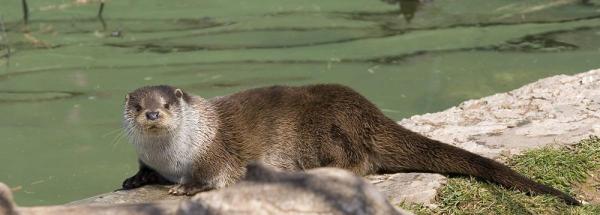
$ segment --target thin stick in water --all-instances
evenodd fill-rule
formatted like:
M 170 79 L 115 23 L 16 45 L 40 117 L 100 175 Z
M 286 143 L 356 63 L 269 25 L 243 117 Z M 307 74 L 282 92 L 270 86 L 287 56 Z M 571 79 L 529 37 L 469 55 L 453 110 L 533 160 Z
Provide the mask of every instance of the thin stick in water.
M 29 16 L 29 10 L 27 2 L 27 0 L 22 0 L 23 17 L 24 23 L 26 25 L 28 24 Z
M 106 24 L 103 18 L 103 13 L 105 5 L 104 1 L 102 1 L 101 0 L 100 5 L 97 16 L 101 23 L 103 27 L 103 30 L 106 30 Z

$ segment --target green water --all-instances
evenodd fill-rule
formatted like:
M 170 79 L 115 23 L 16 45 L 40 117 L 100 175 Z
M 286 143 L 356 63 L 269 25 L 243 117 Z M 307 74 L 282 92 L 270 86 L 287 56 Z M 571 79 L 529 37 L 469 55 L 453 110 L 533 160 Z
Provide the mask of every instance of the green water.
M 124 179 L 136 171 L 136 159 L 132 148 L 120 134 L 122 104 L 125 93 L 137 87 L 152 84 L 172 84 L 198 95 L 209 97 L 226 94 L 249 88 L 274 84 L 294 85 L 329 82 L 347 84 L 369 98 L 393 118 L 398 119 L 416 114 L 439 111 L 463 101 L 513 89 L 543 77 L 559 74 L 572 74 L 600 67 L 600 0 L 584 4 L 579 1 L 433 0 L 424 1 L 332 0 L 183 0 L 174 1 L 154 0 L 135 1 L 131 0 L 106 1 L 102 22 L 96 16 L 99 6 L 98 0 L 79 5 L 73 0 L 30 1 L 30 19 L 27 27 L 23 25 L 21 3 L 17 0 L 0 0 L 1 32 L 0 49 L 0 180 L 14 189 L 17 203 L 21 205 L 38 205 L 63 203 L 116 189 Z

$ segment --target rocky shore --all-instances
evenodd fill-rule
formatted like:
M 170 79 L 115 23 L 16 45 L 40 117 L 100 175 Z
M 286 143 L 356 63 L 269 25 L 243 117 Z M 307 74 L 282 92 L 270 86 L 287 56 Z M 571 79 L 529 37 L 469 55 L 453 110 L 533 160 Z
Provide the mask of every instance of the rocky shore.
M 94 203 L 95 211 L 119 208 L 131 212 L 135 209 L 141 214 L 160 214 L 196 212 L 200 211 L 204 214 L 213 214 L 258 209 L 273 213 L 314 213 L 323 212 L 335 214 L 409 214 L 396 206 L 403 201 L 416 203 L 433 204 L 438 189 L 446 183 L 446 177 L 438 174 L 420 173 L 404 173 L 366 176 L 367 182 L 342 170 L 322 169 L 311 170 L 306 173 L 281 173 L 261 167 L 255 167 L 241 184 L 225 189 L 201 194 L 190 199 L 166 195 L 166 187 L 150 186 L 130 191 L 120 191 L 104 194 L 57 207 L 70 209 L 91 207 L 89 203 Z M 515 90 L 465 102 L 441 112 L 414 116 L 399 122 L 402 126 L 430 137 L 500 161 L 505 157 L 520 153 L 524 150 L 546 146 L 560 146 L 572 144 L 591 135 L 600 135 L 600 69 L 571 76 L 561 75 L 539 80 Z M 0 189 L 0 212 L 11 211 L 31 212 L 36 208 L 18 208 L 10 201 L 10 191 Z M 146 213 L 139 212 L 145 206 L 159 208 L 154 211 L 147 208 Z M 172 202 L 175 206 L 165 207 L 165 202 Z M 128 203 L 123 205 L 115 205 L 115 203 Z M 153 206 L 146 202 L 155 202 Z
M 600 136 L 600 68 L 572 76 L 560 75 L 542 79 L 506 93 L 500 93 L 479 99 L 469 100 L 441 112 L 414 116 L 399 122 L 403 126 L 424 135 L 465 149 L 484 156 L 501 161 L 506 157 L 520 153 L 524 150 L 548 146 L 561 146 L 573 144 L 592 135 Z M 368 177 L 390 200 L 395 205 L 403 201 L 431 204 L 437 194 L 436 190 L 445 184 L 446 178 L 440 174 L 403 173 L 384 176 L 376 176 Z

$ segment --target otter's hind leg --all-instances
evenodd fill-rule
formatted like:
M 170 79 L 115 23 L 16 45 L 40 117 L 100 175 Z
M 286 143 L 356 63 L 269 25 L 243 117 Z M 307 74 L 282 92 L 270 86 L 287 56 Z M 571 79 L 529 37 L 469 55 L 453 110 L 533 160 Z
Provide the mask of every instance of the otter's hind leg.
M 186 195 L 190 196 L 195 194 L 201 192 L 207 191 L 215 189 L 215 188 L 206 184 L 198 183 L 189 183 L 185 184 L 178 184 L 171 188 L 168 192 L 173 195 L 179 196 L 180 195 Z

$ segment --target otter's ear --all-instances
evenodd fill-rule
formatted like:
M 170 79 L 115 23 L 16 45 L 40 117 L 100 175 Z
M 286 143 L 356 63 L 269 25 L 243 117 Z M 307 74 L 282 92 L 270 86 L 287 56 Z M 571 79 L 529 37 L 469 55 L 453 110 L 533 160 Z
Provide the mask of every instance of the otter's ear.
M 184 93 L 183 92 L 181 89 L 175 89 L 175 93 L 174 91 L 176 97 L 178 98 L 182 98 Z

